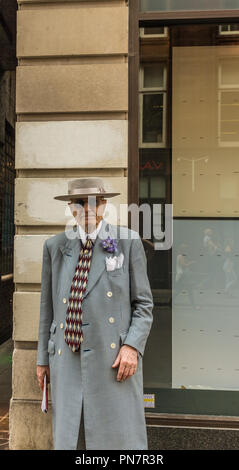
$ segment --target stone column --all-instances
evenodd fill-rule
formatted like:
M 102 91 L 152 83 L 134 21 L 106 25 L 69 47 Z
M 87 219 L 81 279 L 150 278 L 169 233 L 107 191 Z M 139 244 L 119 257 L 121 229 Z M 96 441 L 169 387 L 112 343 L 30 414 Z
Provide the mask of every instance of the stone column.
M 18 62 L 16 80 L 16 158 L 15 219 L 16 229 L 14 259 L 14 320 L 13 389 L 10 407 L 10 449 L 52 449 L 51 412 L 46 415 L 41 412 L 41 395 L 36 378 L 36 354 L 40 305 L 42 247 L 45 239 L 65 230 L 65 224 L 71 219 L 65 203 L 53 199 L 54 195 L 67 192 L 67 180 L 83 176 L 102 176 L 114 191 L 121 191 L 122 195 L 114 199 L 115 204 L 127 203 L 128 65 L 128 6 L 125 0 L 92 1 L 42 0 L 18 0 L 17 27 L 17 54 Z M 108 220 L 127 224 L 127 220 L 111 220 L 110 213 Z

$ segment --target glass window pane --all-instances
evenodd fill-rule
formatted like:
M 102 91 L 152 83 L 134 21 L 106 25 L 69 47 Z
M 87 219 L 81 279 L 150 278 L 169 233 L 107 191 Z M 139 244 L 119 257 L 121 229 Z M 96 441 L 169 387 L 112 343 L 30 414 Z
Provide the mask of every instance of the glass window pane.
M 225 143 L 232 144 L 239 146 L 239 91 L 237 92 L 221 92 L 221 102 L 220 113 L 221 111 L 219 126 L 219 143 L 221 144 Z
M 239 295 L 238 291 L 239 245 L 239 225 L 238 221 L 198 220 L 175 220 L 174 225 L 173 266 L 173 287 L 172 358 L 172 387 L 176 388 L 220 390 L 239 390 L 238 376 L 239 372 L 237 351 L 239 334 L 238 313 Z
M 167 62 L 167 90 L 158 92 L 139 90 L 143 111 L 140 123 L 143 138 L 147 143 L 140 148 L 140 177 L 148 179 L 150 192 L 148 199 L 153 214 L 154 204 L 162 205 L 162 212 L 156 220 L 152 217 L 152 229 L 161 227 L 163 232 L 165 204 L 173 203 L 173 244 L 171 250 L 156 250 L 155 245 L 160 238 L 153 232 L 145 247 L 148 263 L 148 273 L 154 299 L 154 321 L 144 357 L 144 381 L 145 393 L 155 393 L 155 412 L 227 415 L 238 416 L 239 367 L 237 363 L 239 332 L 238 325 L 239 289 L 239 171 L 238 158 L 239 136 L 239 43 L 237 35 L 220 35 L 219 23 L 171 25 L 168 37 L 159 48 L 159 39 L 141 39 L 141 66 L 150 61 L 156 63 Z M 158 145 L 160 131 L 164 129 L 164 145 Z M 224 30 L 231 31 L 229 23 Z
M 143 143 L 158 143 L 162 142 L 163 138 L 163 93 L 158 94 L 154 93 L 155 94 L 144 94 L 143 99 Z
M 140 11 L 175 11 L 186 10 L 190 11 L 199 10 L 238 10 L 238 0 L 159 0 L 140 0 Z
M 239 24 L 235 24 L 237 23 L 233 24 L 226 24 L 220 25 L 220 32 L 223 33 L 231 34 L 235 33 L 239 33 Z
M 146 88 L 163 88 L 164 84 L 164 65 L 160 64 L 152 64 L 154 65 L 146 66 L 144 68 L 144 80 L 143 87 Z
M 190 11 L 201 10 L 224 10 L 239 9 L 238 0 L 159 0 L 140 0 L 140 11 L 175 11 L 186 10 Z
M 165 178 L 163 177 L 152 177 L 150 180 L 150 197 L 153 198 L 165 198 L 166 196 L 166 187 Z
M 148 178 L 144 177 L 141 177 L 139 181 L 139 197 L 143 199 L 146 198 L 148 198 Z
M 224 32 L 229 30 L 229 28 L 230 30 L 229 25 L 228 25 L 224 24 L 226 25 L 221 25 L 221 31 L 223 31 Z
M 165 34 L 165 28 L 163 27 L 145 27 L 144 30 L 144 35 L 161 35 Z

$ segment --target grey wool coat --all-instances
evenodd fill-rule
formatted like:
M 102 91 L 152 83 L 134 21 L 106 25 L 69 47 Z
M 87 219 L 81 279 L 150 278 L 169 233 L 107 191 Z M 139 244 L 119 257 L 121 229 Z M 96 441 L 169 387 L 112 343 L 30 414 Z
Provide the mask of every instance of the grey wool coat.
M 144 410 L 142 358 L 152 323 L 153 299 L 147 275 L 146 258 L 142 242 L 137 232 L 127 228 L 110 224 L 103 219 L 101 228 L 95 241 L 88 280 L 82 303 L 83 317 L 83 340 L 79 352 L 73 353 L 64 340 L 65 319 L 70 289 L 82 243 L 72 228 L 46 240 L 43 247 L 42 277 L 37 365 L 50 365 L 50 378 L 54 450 L 76 450 L 83 402 L 86 449 L 117 449 L 121 450 L 148 449 Z M 138 349 L 138 363 L 136 373 L 122 382 L 116 380 L 118 368 L 111 368 L 123 343 Z M 124 254 L 123 266 L 112 271 L 107 271 L 105 257 Z M 101 241 L 108 236 L 117 240 L 117 253 L 108 253 L 101 245 Z

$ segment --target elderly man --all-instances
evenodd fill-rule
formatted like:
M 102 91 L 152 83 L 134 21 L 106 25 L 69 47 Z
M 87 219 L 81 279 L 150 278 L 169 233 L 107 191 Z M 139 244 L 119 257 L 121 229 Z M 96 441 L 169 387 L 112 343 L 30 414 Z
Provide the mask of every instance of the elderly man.
M 44 243 L 43 252 L 42 277 L 37 366 L 37 374 L 39 385 L 43 391 L 43 381 L 45 374 L 51 387 L 52 414 L 54 449 L 148 449 L 144 411 L 142 358 L 152 322 L 153 299 L 147 275 L 145 251 L 138 233 L 125 227 L 121 227 L 110 224 L 103 217 L 107 198 L 121 194 L 105 191 L 103 179 L 98 178 L 81 178 L 69 182 L 68 194 L 54 197 L 56 199 L 70 201 L 69 205 L 77 223 L 75 227 L 50 238 Z

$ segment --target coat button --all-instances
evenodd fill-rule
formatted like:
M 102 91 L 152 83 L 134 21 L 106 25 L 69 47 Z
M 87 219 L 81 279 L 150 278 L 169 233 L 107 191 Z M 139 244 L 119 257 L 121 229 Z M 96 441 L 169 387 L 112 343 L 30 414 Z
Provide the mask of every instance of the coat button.
M 108 291 L 107 294 L 108 297 L 112 297 L 112 292 L 110 291 Z
M 115 349 L 116 345 L 115 343 L 111 343 L 111 348 L 114 349 Z
M 110 323 L 114 323 L 115 320 L 114 317 L 110 317 L 109 320 Z
M 60 328 L 63 329 L 64 328 L 64 324 L 62 323 L 60 323 Z
M 58 355 L 61 355 L 62 352 L 61 349 L 58 349 Z
M 66 298 L 63 298 L 63 303 L 66 303 L 67 302 Z

